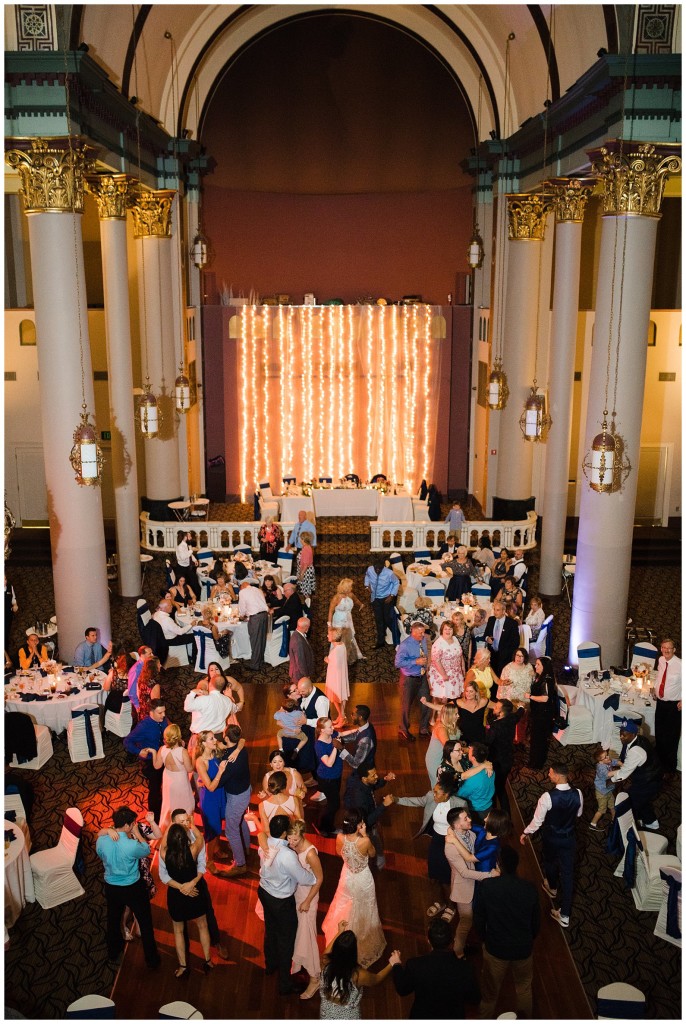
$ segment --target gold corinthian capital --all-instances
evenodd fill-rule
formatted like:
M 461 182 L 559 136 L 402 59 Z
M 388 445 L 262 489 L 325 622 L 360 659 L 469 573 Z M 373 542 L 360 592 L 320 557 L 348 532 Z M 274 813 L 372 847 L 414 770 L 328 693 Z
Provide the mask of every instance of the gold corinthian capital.
M 602 179 L 604 187 L 603 208 L 605 215 L 634 215 L 650 217 L 659 217 L 667 175 L 681 173 L 680 145 L 676 144 L 633 143 L 614 139 L 600 148 L 588 151 L 594 172 Z
M 86 176 L 86 188 L 96 201 L 98 208 L 100 220 L 125 220 L 126 218 L 132 181 L 126 174 L 95 174 Z
M 79 138 L 57 137 L 49 139 L 38 138 L 22 141 L 19 146 L 7 150 L 5 156 L 7 163 L 18 172 L 22 183 L 20 189 L 26 215 L 49 212 L 68 212 L 83 213 L 84 203 L 84 174 L 94 163 L 95 150 Z
M 588 200 L 593 193 L 597 183 L 595 179 L 587 178 L 556 178 L 546 181 L 546 192 L 550 194 L 554 204 L 556 223 L 582 223 L 584 218 L 585 210 Z
M 134 222 L 134 238 L 157 237 L 171 237 L 171 214 L 172 204 L 175 194 L 175 190 L 164 190 L 146 191 L 139 189 L 132 193 L 130 205 Z
M 508 230 L 508 236 L 510 240 L 529 240 L 544 241 L 546 217 L 553 208 L 552 197 L 545 193 L 532 193 L 530 194 L 507 194 Z

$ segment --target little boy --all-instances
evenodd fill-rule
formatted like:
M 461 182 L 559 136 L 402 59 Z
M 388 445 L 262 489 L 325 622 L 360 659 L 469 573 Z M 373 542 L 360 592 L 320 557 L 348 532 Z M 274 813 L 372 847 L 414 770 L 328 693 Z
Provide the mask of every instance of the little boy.
M 590 823 L 590 828 L 598 832 L 605 827 L 597 824 L 608 810 L 611 818 L 614 822 L 614 783 L 608 780 L 608 771 L 621 763 L 610 756 L 610 751 L 601 749 L 596 754 L 596 770 L 594 782 L 595 793 L 598 809 Z
M 282 726 L 277 732 L 277 744 L 279 749 L 283 749 L 283 739 L 299 741 L 294 750 L 289 750 L 290 754 L 294 755 L 300 752 L 309 739 L 300 727 L 306 720 L 299 705 L 295 700 L 285 697 L 282 702 L 280 710 L 274 713 L 274 719 Z
M 467 520 L 461 508 L 460 502 L 455 501 L 444 523 L 448 523 L 451 532 L 459 533 L 461 526 Z

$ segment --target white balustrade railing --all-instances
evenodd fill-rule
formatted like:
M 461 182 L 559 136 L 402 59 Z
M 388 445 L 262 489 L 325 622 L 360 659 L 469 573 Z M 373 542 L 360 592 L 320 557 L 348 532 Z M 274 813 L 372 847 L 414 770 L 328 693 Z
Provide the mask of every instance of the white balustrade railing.
M 371 542 L 370 547 L 373 552 L 396 551 L 411 551 L 424 548 L 436 551 L 451 531 L 448 524 L 435 522 L 390 522 L 370 521 Z M 460 529 L 458 539 L 460 543 L 471 549 L 477 547 L 479 538 L 484 534 L 488 536 L 494 549 L 498 550 L 503 547 L 529 549 L 537 546 L 535 537 L 537 520 L 536 512 L 529 512 L 526 521 L 467 521 Z
M 183 535 L 190 532 L 197 547 L 210 549 L 216 552 L 229 552 L 239 545 L 249 545 L 252 551 L 257 551 L 259 547 L 258 533 L 263 524 L 259 521 L 242 522 L 202 521 L 193 520 L 183 521 L 157 521 L 149 518 L 149 513 L 144 512 L 140 514 L 141 536 L 141 546 L 144 550 L 152 552 L 174 552 Z M 294 523 L 280 523 L 286 538 L 293 528 Z

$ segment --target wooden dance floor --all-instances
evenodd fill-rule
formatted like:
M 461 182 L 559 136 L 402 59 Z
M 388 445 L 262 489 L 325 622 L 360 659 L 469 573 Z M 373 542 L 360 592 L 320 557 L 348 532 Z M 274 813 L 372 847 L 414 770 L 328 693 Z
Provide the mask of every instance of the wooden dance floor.
M 161 1004 L 178 998 L 191 1003 L 208 1019 L 272 1018 L 281 1019 L 319 1019 L 319 996 L 304 1003 L 297 996 L 279 997 L 276 976 L 266 978 L 262 953 L 263 925 L 254 912 L 258 879 L 258 859 L 254 840 L 247 874 L 234 880 L 207 876 L 218 921 L 230 953 L 230 961 L 216 960 L 215 969 L 206 977 L 202 971 L 202 957 L 195 927 L 191 925 L 190 975 L 178 981 L 175 977 L 176 959 L 171 924 L 166 908 L 166 887 L 160 883 L 152 912 L 163 965 L 156 972 L 146 970 L 140 939 L 128 944 L 112 993 L 121 1019 L 156 1018 Z M 386 869 L 375 873 L 379 910 L 388 943 L 386 956 L 395 948 L 400 949 L 403 960 L 428 951 L 426 910 L 434 898 L 427 876 L 426 861 L 427 839 L 411 840 L 421 821 L 420 809 L 392 806 L 383 814 L 382 824 L 387 860 Z M 542 927 L 534 948 L 534 1015 L 540 1019 L 593 1019 L 592 1014 L 561 928 L 549 917 L 550 901 L 541 891 Z M 398 777 L 383 790 L 400 796 L 424 794 L 429 788 L 424 759 L 428 740 L 420 738 L 414 743 L 398 742 L 399 698 L 394 684 L 353 683 L 349 709 L 357 702 L 370 705 L 379 740 L 377 762 L 380 776 L 392 770 Z M 274 747 L 275 724 L 272 716 L 278 705 L 279 687 L 248 683 L 242 725 L 250 751 L 253 792 L 259 791 L 268 751 Z M 397 997 L 391 979 L 374 989 L 364 991 L 362 1017 L 372 1019 L 407 1019 L 412 999 Z M 319 902 L 320 924 L 335 890 L 341 866 L 333 841 L 310 835 L 322 856 L 324 879 Z M 517 840 L 523 824 L 513 801 L 514 838 L 521 856 L 520 874 L 540 886 L 541 875 L 530 845 L 520 846 Z M 510 981 L 503 989 L 496 1013 L 514 1009 L 514 992 Z M 480 955 L 469 958 L 478 976 Z M 309 822 L 317 811 L 316 804 L 305 812 Z M 476 1018 L 477 1007 L 468 1007 L 467 1016 Z M 387 963 L 384 957 L 373 969 L 378 970 Z M 345 768 L 343 786 L 350 771 Z

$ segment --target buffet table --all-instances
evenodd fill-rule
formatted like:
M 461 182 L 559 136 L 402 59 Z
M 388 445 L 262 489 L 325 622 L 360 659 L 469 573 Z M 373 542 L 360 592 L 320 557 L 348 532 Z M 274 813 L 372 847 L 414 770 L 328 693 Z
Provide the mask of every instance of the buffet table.
M 98 671 L 88 670 L 87 674 L 80 675 L 75 672 L 62 672 L 61 681 L 57 682 L 56 692 L 52 693 L 50 687 L 56 677 L 49 675 L 44 677 L 37 671 L 12 677 L 5 689 L 5 711 L 10 712 L 18 712 L 30 715 L 38 725 L 44 725 L 58 735 L 66 730 L 74 707 L 81 704 L 104 704 L 108 693 L 101 688 L 107 674 Z M 100 688 L 96 690 L 88 690 L 83 687 L 91 675 Z M 68 695 L 61 691 L 74 688 L 78 691 Z
M 15 924 L 27 902 L 35 902 L 35 894 L 32 874 L 24 836 L 19 826 L 5 820 L 4 827 L 6 833 L 11 832 L 14 837 L 5 848 L 5 883 L 4 887 L 5 901 L 5 927 L 9 928 Z
M 646 693 L 626 684 L 631 682 L 624 677 L 624 691 L 620 693 L 619 707 L 615 712 L 612 708 L 604 709 L 603 704 L 612 693 L 618 693 L 619 689 L 613 689 L 611 683 L 618 685 L 622 677 L 613 677 L 609 682 L 599 683 L 581 676 L 577 690 L 575 705 L 585 707 L 591 711 L 593 722 L 593 741 L 601 743 L 606 749 L 610 744 L 610 740 L 614 732 L 614 715 L 640 715 L 644 723 L 642 734 L 654 739 L 655 731 L 655 700 Z

